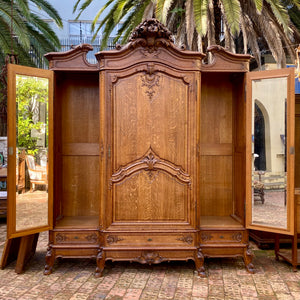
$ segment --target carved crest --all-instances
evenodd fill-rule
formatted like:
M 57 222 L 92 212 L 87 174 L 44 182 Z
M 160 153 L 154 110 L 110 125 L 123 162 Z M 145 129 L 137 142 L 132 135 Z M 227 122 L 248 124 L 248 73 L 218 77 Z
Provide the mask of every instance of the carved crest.
M 169 45 L 174 42 L 172 37 L 172 33 L 161 23 L 156 19 L 147 19 L 136 27 L 131 36 L 129 40 L 133 44 L 138 43 L 145 47 L 149 47 L 149 52 L 154 51 L 156 46 L 161 44 Z
M 150 145 L 150 147 L 144 156 L 130 163 L 126 166 L 123 166 L 118 169 L 116 173 L 113 174 L 110 180 L 109 188 L 111 189 L 113 184 L 120 183 L 125 179 L 142 170 L 146 171 L 151 183 L 157 172 L 163 172 L 168 174 L 176 179 L 179 183 L 186 184 L 191 188 L 192 181 L 189 174 L 185 173 L 182 167 L 175 165 L 169 161 L 163 159 L 158 156 L 153 150 Z

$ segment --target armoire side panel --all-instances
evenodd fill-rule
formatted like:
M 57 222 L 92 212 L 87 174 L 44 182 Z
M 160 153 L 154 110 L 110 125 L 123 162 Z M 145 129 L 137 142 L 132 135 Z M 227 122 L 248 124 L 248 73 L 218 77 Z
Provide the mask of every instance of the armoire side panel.
M 234 204 L 233 212 L 235 216 L 241 220 L 242 223 L 245 218 L 245 204 L 243 200 L 246 196 L 245 197 L 246 177 L 246 157 L 245 153 L 246 145 L 246 116 L 245 85 L 245 73 L 240 73 L 242 74 L 236 75 L 232 78 L 232 82 L 234 105 L 234 112 L 233 116 L 234 128 L 234 134 L 233 139 L 234 143 L 233 152 L 233 170 L 234 174 L 233 183 L 233 198 Z
M 300 188 L 300 94 L 297 94 L 295 98 L 295 154 L 296 152 L 295 159 L 295 188 Z

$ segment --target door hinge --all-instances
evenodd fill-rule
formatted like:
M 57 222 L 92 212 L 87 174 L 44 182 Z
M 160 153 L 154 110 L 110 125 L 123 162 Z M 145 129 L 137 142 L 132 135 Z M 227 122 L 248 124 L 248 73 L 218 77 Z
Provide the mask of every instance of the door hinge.
M 291 146 L 289 152 L 290 155 L 294 155 L 295 153 L 295 147 L 293 146 Z
M 109 146 L 108 149 L 108 158 L 112 157 L 111 156 L 111 146 Z
M 13 147 L 8 147 L 8 153 L 9 155 L 13 155 L 14 153 Z

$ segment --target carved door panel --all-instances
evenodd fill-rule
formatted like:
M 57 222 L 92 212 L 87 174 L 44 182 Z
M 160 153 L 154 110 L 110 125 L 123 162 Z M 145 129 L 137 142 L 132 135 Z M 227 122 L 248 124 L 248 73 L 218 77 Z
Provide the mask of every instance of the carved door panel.
M 108 180 L 109 187 L 108 198 L 109 205 L 112 209 L 110 224 L 117 225 L 123 223 L 140 224 L 144 223 L 161 224 L 194 224 L 193 216 L 194 212 L 192 203 L 195 199 L 194 191 L 196 162 L 195 158 L 196 138 L 196 104 L 195 89 L 191 89 L 196 82 L 195 73 L 180 73 L 164 68 L 159 68 L 153 64 L 146 65 L 120 73 L 111 77 L 111 100 L 108 105 L 112 117 L 108 134 L 109 152 Z

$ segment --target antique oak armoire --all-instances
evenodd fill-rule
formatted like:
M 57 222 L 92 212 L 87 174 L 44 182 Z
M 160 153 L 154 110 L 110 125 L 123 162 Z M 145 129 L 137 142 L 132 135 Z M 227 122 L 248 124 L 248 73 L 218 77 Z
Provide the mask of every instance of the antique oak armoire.
M 12 259 L 17 258 L 16 272 L 22 272 L 25 262 L 34 254 L 38 233 L 49 229 L 49 244 L 46 255 L 45 275 L 51 273 L 56 258 L 96 258 L 96 276 L 101 276 L 106 260 L 119 261 L 132 261 L 151 264 L 174 260 L 194 260 L 199 275 L 205 276 L 204 257 L 242 257 L 249 272 L 253 272 L 252 255 L 249 249 L 247 226 L 260 229 L 263 225 L 251 221 L 252 165 L 251 126 L 252 106 L 246 95 L 246 80 L 251 85 L 249 74 L 249 55 L 234 55 L 217 46 L 209 48 L 212 64 L 203 63 L 205 55 L 174 47 L 170 31 L 156 20 L 150 19 L 139 25 L 133 33 L 128 44 L 115 50 L 96 53 L 97 64 L 87 63 L 86 54 L 93 48 L 89 45 L 80 45 L 66 52 L 46 54 L 49 64 L 49 71 L 9 65 L 9 89 L 10 105 L 9 134 L 14 137 L 9 138 L 9 210 L 8 237 L 2 259 L 2 268 Z M 48 99 L 36 115 L 47 109 L 44 134 L 44 149 L 41 145 L 35 159 L 43 162 L 41 155 L 46 153 L 48 184 L 37 189 L 31 193 L 16 194 L 16 170 L 21 138 L 15 134 L 21 134 L 21 108 L 20 86 L 32 77 L 48 87 Z M 291 92 L 291 70 L 277 73 L 275 77 L 284 77 Z M 287 220 L 286 228 L 274 232 L 291 233 L 291 218 Z M 287 209 L 292 212 L 291 192 L 287 197 Z M 32 222 L 36 215 L 29 215 L 39 210 L 39 221 Z M 35 208 L 31 209 L 27 196 L 35 203 Z M 246 197 L 248 202 L 250 213 L 245 211 Z M 289 176 L 289 188 L 292 188 L 292 180 Z M 273 226 L 267 226 L 265 230 L 274 230 Z M 42 211 L 41 204 L 49 210 Z M 39 195 L 38 201 L 31 198 Z M 294 143 L 291 137 L 287 143 Z

